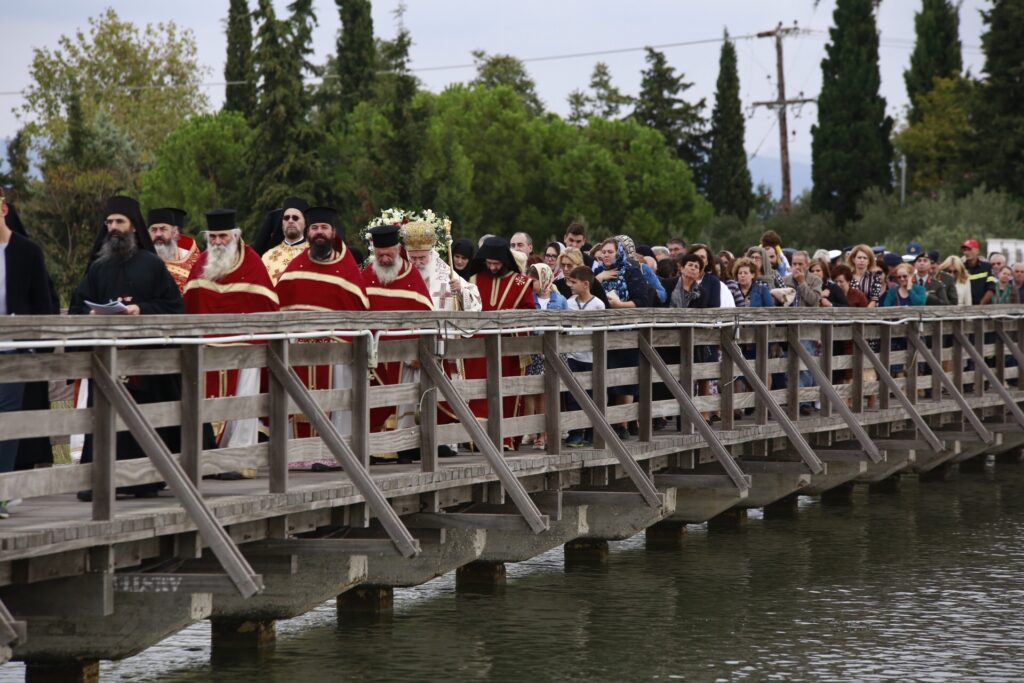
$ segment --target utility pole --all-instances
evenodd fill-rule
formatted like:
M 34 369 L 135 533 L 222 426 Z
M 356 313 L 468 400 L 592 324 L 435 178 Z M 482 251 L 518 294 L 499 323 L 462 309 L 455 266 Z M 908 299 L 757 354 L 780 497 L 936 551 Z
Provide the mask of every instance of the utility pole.
M 774 30 L 757 33 L 758 38 L 769 38 L 774 37 L 776 46 L 778 95 L 776 100 L 757 102 L 753 102 L 754 106 L 762 106 L 775 109 L 778 116 L 780 139 L 780 148 L 782 179 L 782 196 L 780 202 L 780 208 L 786 215 L 790 212 L 792 204 L 792 194 L 788 142 L 787 110 L 789 106 L 815 102 L 815 98 L 803 98 L 787 99 L 785 92 L 783 47 L 783 37 L 789 34 L 797 33 L 801 30 L 797 26 L 783 27 L 781 21 Z

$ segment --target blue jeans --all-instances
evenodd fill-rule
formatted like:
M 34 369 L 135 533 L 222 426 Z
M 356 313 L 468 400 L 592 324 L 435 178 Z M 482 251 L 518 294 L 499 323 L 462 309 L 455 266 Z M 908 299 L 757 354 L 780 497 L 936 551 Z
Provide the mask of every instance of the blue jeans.
M 587 372 L 592 370 L 593 364 L 580 361 L 573 358 L 566 358 L 567 365 L 574 372 Z M 569 430 L 569 440 L 583 439 L 585 441 L 592 441 L 593 429 L 591 428 Z M 576 411 L 582 409 L 571 393 L 566 392 L 566 407 L 567 411 Z M 588 390 L 587 394 L 592 397 L 592 392 Z
M 21 410 L 24 391 L 24 383 L 0 383 L 0 413 L 17 411 Z M 16 438 L 0 442 L 0 473 L 9 472 L 14 470 L 15 463 L 19 442 Z

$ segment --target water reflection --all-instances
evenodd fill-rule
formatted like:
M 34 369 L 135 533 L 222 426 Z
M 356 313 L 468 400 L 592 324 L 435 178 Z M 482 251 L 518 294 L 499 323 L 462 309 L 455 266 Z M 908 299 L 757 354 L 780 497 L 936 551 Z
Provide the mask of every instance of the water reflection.
M 259 659 L 209 660 L 209 626 L 199 625 L 130 660 L 102 667 L 107 680 L 148 681 L 334 681 L 453 680 L 467 681 L 683 679 L 693 681 L 1020 680 L 1024 675 L 1020 653 L 1024 644 L 1024 506 L 1021 502 L 1024 466 L 989 466 L 985 471 L 950 475 L 949 480 L 922 483 L 908 477 L 898 494 L 876 494 L 858 486 L 851 507 L 829 507 L 810 499 L 788 520 L 754 515 L 740 530 L 724 531 L 692 526 L 681 551 L 646 551 L 642 535 L 613 545 L 606 565 L 564 571 L 562 549 L 508 568 L 508 587 L 496 595 L 456 594 L 452 574 L 415 589 L 397 591 L 392 619 L 337 622 L 333 601 L 298 619 L 279 624 L 279 644 Z M 0 668 L 0 680 L 19 679 L 20 668 Z

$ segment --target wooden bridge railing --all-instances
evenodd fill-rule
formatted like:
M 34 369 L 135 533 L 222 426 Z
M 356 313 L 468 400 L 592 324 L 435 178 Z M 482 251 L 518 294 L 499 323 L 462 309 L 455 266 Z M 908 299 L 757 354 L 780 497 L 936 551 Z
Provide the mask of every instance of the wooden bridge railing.
M 114 488 L 168 480 L 181 500 L 194 498 L 190 516 L 203 518 L 200 475 L 254 468 L 268 471 L 268 494 L 288 491 L 288 463 L 333 455 L 353 478 L 377 517 L 388 517 L 386 500 L 365 473 L 372 455 L 420 447 L 424 473 L 438 471 L 437 445 L 473 441 L 536 532 L 545 528 L 544 518 L 517 485 L 500 452 L 502 439 L 548 431 L 547 453 L 558 454 L 563 431 L 593 426 L 596 446 L 614 455 L 649 504 L 658 504 L 652 481 L 617 439 L 609 424 L 638 420 L 641 441 L 650 441 L 653 418 L 678 418 L 680 434 L 698 433 L 735 486 L 745 488 L 747 480 L 721 444 L 720 435 L 736 428 L 735 412 L 752 411 L 753 425 L 779 424 L 811 473 L 822 467 L 805 435 L 840 417 L 869 458 L 878 460 L 879 450 L 862 426 L 867 410 L 892 408 L 893 398 L 932 450 L 943 446 L 926 414 L 960 412 L 966 426 L 988 442 L 992 437 L 965 396 L 999 395 L 1012 418 L 1024 427 L 1024 416 L 1006 389 L 1024 362 L 1024 305 L 983 308 L 646 310 L 572 313 L 270 314 L 240 316 L 24 317 L 0 319 L 0 337 L 55 352 L 0 354 L 0 382 L 90 380 L 100 387 L 94 407 L 0 413 L 0 436 L 11 438 L 92 433 L 97 443 L 94 464 L 0 474 L 0 499 L 36 497 L 94 489 L 94 519 L 114 516 Z M 202 450 L 201 423 L 268 416 L 271 440 L 251 447 Z M 269 369 L 268 391 L 257 395 L 203 399 L 205 371 L 241 368 Z M 130 428 L 136 437 L 181 424 L 182 453 L 161 455 L 151 442 L 147 459 L 114 462 L 114 433 Z M 181 374 L 183 390 L 181 401 L 128 406 L 118 376 Z M 481 423 L 466 418 L 465 402 L 484 398 L 495 416 L 505 396 L 546 395 L 546 414 L 504 416 Z M 352 365 L 353 388 L 307 391 L 289 367 L 340 364 Z M 418 403 L 421 419 L 417 427 L 368 434 L 370 408 Z M 423 369 L 417 384 L 370 386 L 370 368 L 387 361 L 418 362 Z M 525 357 L 544 355 L 546 373 L 534 376 L 499 377 L 502 357 Z M 447 378 L 439 361 L 486 357 L 488 376 L 484 379 Z M 620 406 L 589 400 L 586 391 L 603 398 L 607 387 L 638 385 L 638 401 Z M 321 437 L 289 439 L 288 415 L 309 414 Z M 571 373 L 560 354 L 593 350 L 594 371 Z M 353 410 L 353 434 L 336 434 L 325 416 L 335 410 Z M 622 349 L 637 349 L 637 366 L 608 369 L 606 353 Z M 436 425 L 435 405 L 446 400 L 462 418 L 451 424 Z M 394 522 L 391 537 L 404 555 L 417 549 Z M 352 343 L 296 343 L 298 337 L 315 338 L 349 335 Z M 560 410 L 561 393 L 571 393 L 584 410 Z M 801 415 L 800 405 L 818 401 L 820 414 Z M 811 371 L 815 386 L 800 387 L 800 372 Z M 701 345 L 721 350 L 720 360 L 706 353 L 694 355 Z M 722 421 L 713 428 L 702 417 L 715 411 Z M 716 380 L 719 393 L 693 391 Z M 258 339 L 268 343 L 217 345 L 227 339 L 237 342 Z M 413 338 L 390 339 L 401 330 Z

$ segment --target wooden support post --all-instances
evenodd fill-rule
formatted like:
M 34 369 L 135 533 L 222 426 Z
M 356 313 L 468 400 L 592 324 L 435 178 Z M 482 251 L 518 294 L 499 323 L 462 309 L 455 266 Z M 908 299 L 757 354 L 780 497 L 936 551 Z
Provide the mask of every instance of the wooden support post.
M 769 371 L 769 357 L 770 353 L 769 336 L 769 328 L 766 324 L 755 328 L 755 373 L 765 386 L 771 387 L 771 375 Z M 762 426 L 768 423 L 768 403 L 763 398 L 755 403 L 755 423 Z M 752 383 L 748 377 L 748 383 Z
M 593 356 L 593 363 L 591 375 L 592 379 L 591 386 L 594 405 L 601 420 L 606 422 L 607 400 L 607 332 L 602 330 L 591 332 Z M 592 429 L 593 441 L 594 448 L 600 450 L 606 448 L 606 443 L 603 437 L 597 431 Z
M 181 450 L 180 463 L 188 478 L 197 487 L 201 484 L 200 455 L 203 449 L 203 406 L 205 383 L 205 376 L 203 370 L 203 358 L 204 346 L 198 345 L 186 345 L 181 348 Z
M 852 340 L 854 341 L 852 367 L 852 412 L 861 414 L 864 410 L 864 400 L 865 396 L 864 385 L 864 372 L 865 368 L 863 346 L 858 341 L 866 343 L 864 332 L 864 324 L 855 322 L 852 326 Z
M 679 381 L 686 395 L 692 397 L 694 384 L 693 375 L 694 351 L 694 330 L 691 326 L 679 329 L 680 360 Z M 683 403 L 680 401 L 680 433 L 685 435 L 692 434 L 694 430 L 694 422 L 685 417 Z
M 985 392 L 984 388 L 985 376 L 982 365 L 987 367 L 984 357 L 984 340 L 985 320 L 981 319 L 974 320 L 974 349 L 978 355 L 972 355 L 975 361 L 974 386 L 974 394 L 981 397 Z
M 419 382 L 420 445 L 421 465 L 423 472 L 434 472 L 438 470 L 437 415 L 438 411 L 437 392 L 429 373 L 421 371 Z M 433 335 L 421 335 L 420 340 L 420 353 L 434 353 L 434 346 L 437 338 Z
M 116 412 L 110 398 L 99 389 L 97 382 L 93 378 L 91 390 L 93 401 L 93 421 L 92 508 L 92 518 L 95 522 L 112 520 L 115 515 L 116 432 L 115 425 Z M 108 371 L 116 378 L 116 348 L 112 346 L 96 347 L 92 355 L 93 377 Z
M 952 384 L 955 388 L 957 394 L 963 394 L 963 382 L 964 359 L 962 346 L 954 343 L 952 347 Z M 959 320 L 954 320 L 950 322 L 951 333 L 955 336 L 956 331 L 962 332 L 962 322 Z
M 561 389 L 557 373 L 545 371 L 544 376 L 546 452 L 551 455 L 558 455 L 561 450 L 561 434 L 560 407 Z M 543 352 L 545 367 L 551 358 L 558 357 L 559 332 L 555 331 L 544 332 L 543 341 Z
M 369 338 L 364 335 L 353 337 L 352 346 L 352 364 L 351 368 L 352 382 L 352 430 L 349 443 L 352 453 L 363 470 L 368 470 L 370 463 L 369 438 L 369 386 L 370 382 L 369 371 Z
M 721 421 L 721 429 L 731 431 L 734 427 L 734 383 L 736 375 L 731 357 L 722 353 L 719 365 L 720 369 L 718 382 L 719 394 L 719 406 Z M 736 327 L 726 327 L 721 330 L 721 336 L 732 339 L 734 334 L 738 331 Z
M 892 328 L 888 325 L 880 325 L 879 340 L 880 348 L 879 357 L 886 372 L 891 375 L 892 371 L 891 356 L 891 345 Z M 880 383 L 878 406 L 881 411 L 890 408 L 890 393 L 888 390 L 882 391 Z
M 641 353 L 638 363 L 638 437 L 641 442 L 650 442 L 653 437 L 652 429 L 653 409 L 653 381 L 650 361 Z M 653 331 L 649 328 L 638 329 L 638 345 L 642 343 L 651 344 Z
M 288 396 L 283 384 L 274 373 L 268 373 L 268 380 L 270 407 L 269 416 L 270 437 L 269 448 L 269 493 L 286 493 L 288 489 L 288 438 L 290 429 L 288 407 Z M 287 365 L 289 361 L 289 351 L 290 341 L 286 339 L 269 341 L 269 348 Z
M 932 334 L 930 347 L 934 356 L 940 361 L 940 366 L 943 356 L 943 338 L 944 326 L 941 320 L 937 320 L 932 323 Z M 942 379 L 933 371 L 931 371 L 931 395 L 933 400 L 937 401 L 941 400 L 942 392 Z
M 485 337 L 485 359 L 487 376 L 489 380 L 487 384 L 487 434 L 492 444 L 500 451 L 503 447 L 503 432 L 502 428 L 503 416 L 502 363 L 501 336 L 494 334 Z M 478 448 L 482 449 L 481 445 L 477 444 Z
M 1003 331 L 1004 325 L 1002 320 L 994 320 L 995 340 L 995 373 L 1001 385 L 1006 386 L 1006 375 L 1005 371 L 1006 367 L 1006 350 L 1001 333 Z
M 918 367 L 916 348 L 908 342 L 905 345 L 906 349 L 907 359 L 905 366 L 905 396 L 911 404 L 917 404 L 918 384 Z M 919 333 L 915 323 L 907 323 L 904 327 L 906 336 L 910 334 L 910 328 L 914 326 L 914 333 Z
M 799 420 L 799 380 L 800 358 L 794 347 L 799 346 L 800 333 L 798 324 L 792 324 L 787 327 L 787 375 L 786 396 L 787 414 L 790 420 Z
M 833 386 L 833 323 L 825 323 L 819 325 L 820 333 L 820 341 L 821 351 L 819 360 L 821 369 L 823 374 L 828 380 L 828 385 Z M 820 415 L 824 417 L 832 417 L 833 406 L 831 402 L 822 400 Z M 845 399 L 842 404 L 845 406 Z

